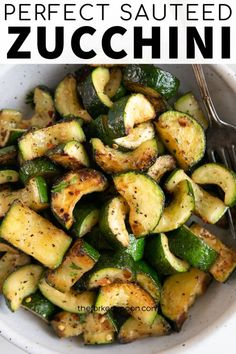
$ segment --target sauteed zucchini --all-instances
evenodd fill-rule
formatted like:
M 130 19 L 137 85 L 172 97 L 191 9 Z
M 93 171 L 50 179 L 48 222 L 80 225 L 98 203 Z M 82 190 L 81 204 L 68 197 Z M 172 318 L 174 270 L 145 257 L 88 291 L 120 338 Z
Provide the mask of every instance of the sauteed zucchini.
M 236 206 L 236 173 L 217 163 L 208 163 L 205 155 L 207 123 L 199 104 L 191 92 L 175 99 L 180 81 L 173 75 L 153 65 L 132 64 L 123 66 L 113 65 L 81 65 L 76 72 L 59 79 L 54 92 L 38 85 L 27 99 L 35 109 L 33 117 L 27 121 L 18 110 L 0 109 L 0 291 L 12 311 L 24 308 L 47 322 L 59 338 L 80 337 L 86 345 L 110 344 L 115 342 L 126 343 L 149 336 L 163 336 L 180 330 L 196 297 L 204 294 L 211 280 L 225 283 L 236 267 L 236 251 L 226 245 L 208 230 L 207 224 L 216 224 L 231 206 Z M 192 214 L 196 215 L 206 226 L 192 222 Z

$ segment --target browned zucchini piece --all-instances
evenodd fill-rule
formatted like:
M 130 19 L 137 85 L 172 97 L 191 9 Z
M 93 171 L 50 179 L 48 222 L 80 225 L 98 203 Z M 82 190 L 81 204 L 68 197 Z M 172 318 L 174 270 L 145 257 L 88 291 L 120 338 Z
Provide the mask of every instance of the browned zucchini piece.
M 155 122 L 156 128 L 158 133 L 162 140 L 162 141 L 171 154 L 173 154 L 177 161 L 180 167 L 187 170 L 193 166 L 197 163 L 203 158 L 205 151 L 206 144 L 204 131 L 200 124 L 191 117 L 186 114 L 180 112 L 174 111 L 167 111 L 160 116 L 157 122 Z
M 195 268 L 191 268 L 189 272 L 175 274 L 168 277 L 164 282 L 161 294 L 161 300 L 160 302 L 163 315 L 169 319 L 172 323 L 174 328 L 178 331 L 180 330 L 184 322 L 188 316 L 188 311 L 195 301 L 196 297 L 204 294 L 209 284 L 211 279 L 210 275 L 200 270 Z
M 176 162 L 173 156 L 169 155 L 163 155 L 158 157 L 153 165 L 148 169 L 147 174 L 153 178 L 158 184 L 165 173 L 174 170 L 176 167 Z
M 89 114 L 84 108 L 80 102 L 77 91 L 77 85 L 76 78 L 72 74 L 68 74 L 59 84 L 56 89 L 55 94 L 55 104 L 56 108 L 60 115 L 64 118 L 68 117 L 79 118 L 86 122 L 90 122 L 92 118 Z
M 81 198 L 84 195 L 95 192 L 100 192 L 104 191 L 107 187 L 107 181 L 105 176 L 101 173 L 95 170 L 91 169 L 81 169 L 81 170 L 70 172 L 64 175 L 57 183 L 53 185 L 52 192 L 51 207 L 54 214 L 60 223 L 68 229 L 72 226 L 74 220 L 73 215 L 73 211 L 76 204 Z
M 69 250 L 64 259 L 62 263 L 56 270 L 52 270 L 48 272 L 46 277 L 47 281 L 50 285 L 54 287 L 58 290 L 62 292 L 66 292 L 70 290 L 73 285 L 79 280 L 84 273 L 92 269 L 99 257 L 98 252 L 91 246 L 81 239 L 78 239 L 74 244 Z
M 83 331 L 83 320 L 82 322 L 81 317 L 83 318 L 84 316 L 78 314 L 66 312 L 67 311 L 62 311 L 56 315 L 50 323 L 51 325 L 58 337 L 62 338 L 66 338 L 75 336 L 79 336 Z
M 31 259 L 29 256 L 21 252 L 12 253 L 8 252 L 7 251 L 0 259 L 0 294 L 2 291 L 2 287 L 4 282 L 10 274 L 14 272 L 18 267 L 23 266 L 30 263 Z
M 116 327 L 115 326 L 113 322 L 113 320 L 110 316 L 108 312 L 108 314 L 100 315 L 102 314 L 91 313 L 86 317 L 83 330 L 83 335 L 84 343 L 88 345 L 102 344 L 106 344 L 114 342 L 115 338 Z
M 157 314 L 155 319 L 152 325 L 143 324 L 143 323 L 137 320 L 133 317 L 128 318 L 125 322 L 121 327 L 118 335 L 118 339 L 120 343 L 128 343 L 138 339 L 140 339 L 151 336 L 160 336 L 167 335 L 171 333 L 171 328 L 169 324 L 162 316 Z
M 218 253 L 218 257 L 213 265 L 209 271 L 212 275 L 214 279 L 220 282 L 225 282 L 236 267 L 236 251 L 229 247 L 225 245 L 214 235 L 204 228 L 197 224 L 193 224 L 190 228 L 190 230 Z
M 100 139 L 94 138 L 91 142 L 93 149 L 94 158 L 96 162 L 105 172 L 110 173 L 115 173 L 126 172 L 130 170 L 146 170 L 155 160 L 157 156 L 158 152 L 157 144 L 155 138 L 144 142 L 138 147 L 135 150 L 127 152 L 122 152 L 104 145 Z

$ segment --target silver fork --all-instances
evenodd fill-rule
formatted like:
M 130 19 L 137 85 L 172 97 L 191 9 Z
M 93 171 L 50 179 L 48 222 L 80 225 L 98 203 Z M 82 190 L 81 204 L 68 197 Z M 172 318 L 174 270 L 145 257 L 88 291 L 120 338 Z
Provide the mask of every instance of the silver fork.
M 202 66 L 198 64 L 192 65 L 195 76 L 202 98 L 205 108 L 207 112 L 209 122 L 209 126 L 206 133 L 207 143 L 207 154 L 209 161 L 216 162 L 218 157 L 224 165 L 236 171 L 236 126 L 225 122 L 220 119 L 217 113 L 211 98 L 206 81 Z M 231 211 L 228 209 L 227 213 L 228 217 L 230 231 L 234 239 L 236 238 L 236 234 L 233 220 Z

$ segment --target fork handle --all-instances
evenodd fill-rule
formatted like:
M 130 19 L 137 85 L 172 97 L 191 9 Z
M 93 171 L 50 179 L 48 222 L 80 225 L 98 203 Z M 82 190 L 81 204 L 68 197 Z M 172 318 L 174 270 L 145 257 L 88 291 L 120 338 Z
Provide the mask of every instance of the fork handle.
M 210 95 L 208 87 L 206 82 L 205 75 L 203 71 L 202 65 L 198 64 L 193 64 L 192 66 L 198 86 L 200 91 L 205 108 L 207 112 L 210 127 L 211 126 L 215 123 L 218 125 L 222 125 L 222 123 L 217 113 Z

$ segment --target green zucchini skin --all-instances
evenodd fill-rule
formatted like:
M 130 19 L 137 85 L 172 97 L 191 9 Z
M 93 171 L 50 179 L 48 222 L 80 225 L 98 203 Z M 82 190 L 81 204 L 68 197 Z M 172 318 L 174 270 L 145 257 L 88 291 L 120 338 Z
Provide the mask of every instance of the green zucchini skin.
M 58 308 L 47 299 L 38 291 L 37 292 L 25 298 L 24 299 L 21 306 L 25 309 L 29 311 L 38 316 L 47 322 L 49 322 L 59 310 Z
M 39 158 L 32 160 L 26 161 L 20 168 L 19 172 L 21 181 L 25 184 L 26 184 L 31 177 L 40 176 L 44 177 L 47 181 L 53 180 L 55 177 L 59 176 L 62 171 L 60 171 L 62 170 L 47 158 L 45 157 L 41 157 L 43 158 Z
M 136 271 L 137 283 L 147 291 L 152 296 L 154 300 L 158 303 L 160 299 L 161 287 L 161 282 L 157 273 L 148 263 L 143 260 L 139 260 L 136 264 Z
M 133 127 L 137 125 L 154 119 L 156 115 L 155 110 L 153 106 L 149 100 L 142 94 L 137 93 L 126 96 L 115 102 L 108 112 L 107 129 L 107 133 L 110 138 L 114 139 L 122 137 L 129 134 Z
M 103 141 L 106 145 L 112 146 L 113 142 L 113 140 L 110 136 L 107 125 L 108 123 L 108 116 L 106 115 L 99 115 L 97 118 L 92 121 L 89 125 L 89 129 L 91 137 L 97 137 Z
M 138 64 L 131 64 L 124 67 L 123 73 L 123 82 L 127 88 L 137 92 L 144 92 L 143 89 L 148 88 L 153 90 L 146 91 L 151 95 L 158 97 L 160 93 L 165 99 L 169 99 L 177 94 L 178 89 L 179 85 L 179 80 L 175 76 L 170 73 L 163 70 L 153 65 L 147 64 L 140 65 Z M 141 89 L 142 91 L 137 91 Z
M 134 260 L 134 261 L 138 261 L 142 259 L 144 254 L 145 242 L 145 238 L 139 238 L 137 239 L 133 234 L 129 234 L 129 245 L 126 250 L 126 252 L 132 256 Z
M 203 271 L 208 271 L 215 262 L 219 254 L 212 248 L 207 245 L 204 241 L 200 239 L 195 235 L 191 231 L 187 226 L 182 226 L 178 229 L 170 232 L 168 240 L 169 240 L 169 246 L 171 251 L 177 256 L 185 260 L 194 267 L 201 269 Z
M 100 230 L 100 228 L 96 225 L 89 233 L 84 236 L 84 238 L 88 243 L 99 251 L 103 251 L 112 250 L 112 248 L 108 242 L 107 241 L 105 237 Z
M 98 223 L 99 217 L 99 210 L 97 206 L 92 203 L 88 203 L 81 205 L 77 205 L 73 211 L 74 219 L 75 220 L 72 229 L 72 233 L 77 237 L 82 237 L 86 234 L 91 231 L 94 226 Z
M 77 87 L 79 94 L 81 97 L 85 108 L 92 117 L 95 118 L 102 114 L 106 114 L 108 112 L 109 108 L 109 107 L 104 104 L 100 99 L 97 93 L 93 83 L 93 73 L 96 69 L 94 69 L 92 73 L 89 74 L 84 81 L 79 82 Z
M 126 129 L 124 122 L 124 111 L 130 97 L 131 96 L 127 96 L 123 97 L 114 103 L 112 108 L 110 109 L 108 114 L 106 131 L 108 135 L 111 139 L 119 138 L 126 135 L 127 134 Z
M 169 275 L 174 274 L 180 272 L 186 272 L 189 268 L 189 264 L 175 257 L 169 250 L 168 244 L 168 240 L 165 234 L 161 234 L 157 235 L 153 235 L 147 239 L 145 250 L 145 258 L 154 268 L 160 275 Z
M 0 149 L 0 166 L 11 165 L 17 165 L 17 150 L 16 146 L 12 145 L 10 146 L 4 147 Z
M 89 272 L 87 284 L 89 289 L 99 286 L 103 286 L 120 280 L 127 281 L 134 281 L 136 274 L 135 267 L 135 263 L 132 257 L 127 253 L 123 251 L 118 251 L 114 253 L 108 252 L 102 254 L 93 269 Z M 113 271 L 113 270 L 115 271 L 115 276 Z

